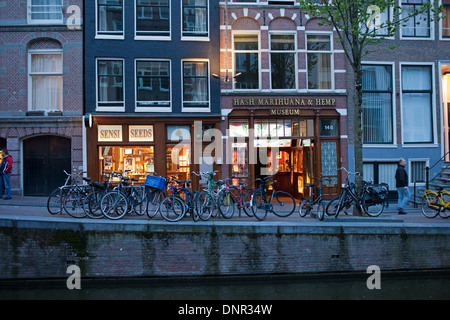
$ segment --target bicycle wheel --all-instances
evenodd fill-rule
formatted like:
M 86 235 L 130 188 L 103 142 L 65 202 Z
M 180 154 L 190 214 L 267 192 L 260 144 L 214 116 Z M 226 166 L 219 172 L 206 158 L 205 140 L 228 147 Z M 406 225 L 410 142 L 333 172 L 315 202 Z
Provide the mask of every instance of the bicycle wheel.
M 55 215 L 61 213 L 62 204 L 62 200 L 64 197 L 64 190 L 62 194 L 60 188 L 55 188 L 51 193 L 48 198 L 47 203 L 47 209 L 50 214 Z
M 364 210 L 368 216 L 372 217 L 376 217 L 380 215 L 383 211 L 384 210 L 385 202 L 384 202 L 368 205 L 365 204 L 365 202 L 364 200 L 362 205 Z
M 197 194 L 197 205 L 196 207 L 198 216 L 201 220 L 206 221 L 209 219 L 214 211 L 215 206 L 213 197 L 206 191 L 201 191 L 201 192 Z
M 323 200 L 320 200 L 318 204 L 317 213 L 317 218 L 322 221 L 323 219 L 324 221 L 325 212 L 325 208 Z
M 159 207 L 161 202 L 165 197 L 163 191 L 157 190 L 158 189 L 154 189 L 148 193 L 147 198 L 148 198 L 146 211 L 149 218 L 152 218 L 156 216 L 156 215 L 159 211 Z
M 132 205 L 133 210 L 137 215 L 141 216 L 145 214 L 147 209 L 147 197 L 146 193 L 141 190 L 143 189 L 134 189 L 131 195 L 130 194 L 130 198 Z
M 308 199 L 302 198 L 299 204 L 299 213 L 300 217 L 305 217 L 309 212 L 310 214 L 311 208 L 311 204 Z
M 330 201 L 326 207 L 325 212 L 328 216 L 335 216 L 338 209 L 339 205 L 340 196 L 337 196 Z
M 231 219 L 233 217 L 235 208 L 235 203 L 230 192 L 227 190 L 223 190 L 219 193 L 218 198 L 218 207 L 219 211 L 223 217 L 227 219 Z
M 175 222 L 183 218 L 185 214 L 185 206 L 183 202 L 180 198 L 176 197 L 168 196 L 160 203 L 159 210 L 162 217 L 166 220 L 170 222 Z
M 72 192 L 63 198 L 63 207 L 66 212 L 67 213 L 71 216 L 75 218 L 83 218 L 87 216 L 83 208 L 83 206 L 85 195 L 79 192 Z
M 437 216 L 440 212 L 442 210 L 442 206 L 440 204 L 440 199 L 441 199 L 437 193 L 433 193 L 427 192 L 429 193 L 425 193 L 421 200 L 421 205 L 422 213 L 428 218 L 433 218 Z
M 243 210 L 246 215 L 250 217 L 254 217 L 253 213 L 251 205 L 252 205 L 252 200 L 253 192 L 251 191 L 252 192 L 247 192 L 243 195 L 242 200 L 243 198 Z
M 102 212 L 101 211 L 100 204 L 102 197 L 103 194 L 100 192 L 91 191 L 85 198 L 83 204 L 83 210 L 84 208 L 86 214 L 91 218 L 96 219 L 103 218 L 104 216 Z
M 294 198 L 288 193 L 283 191 L 276 191 L 273 197 L 272 198 L 272 202 L 273 208 L 272 210 L 274 214 L 280 217 L 287 217 L 293 213 L 295 209 L 296 205 Z
M 263 198 L 262 192 L 257 192 L 253 194 L 252 205 L 252 210 L 254 215 L 258 220 L 262 221 L 266 218 L 268 211 L 266 210 L 267 206 L 266 205 L 266 200 L 264 196 Z
M 123 217 L 127 213 L 128 209 L 128 203 L 126 198 L 121 192 L 117 191 L 112 191 L 105 194 L 101 201 L 101 210 L 104 215 L 108 218 L 113 220 L 117 220 Z

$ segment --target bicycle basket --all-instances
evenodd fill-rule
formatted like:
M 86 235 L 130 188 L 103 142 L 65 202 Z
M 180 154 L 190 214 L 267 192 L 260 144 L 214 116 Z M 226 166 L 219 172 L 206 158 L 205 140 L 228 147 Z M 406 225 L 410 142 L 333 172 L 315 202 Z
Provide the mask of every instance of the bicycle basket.
M 162 191 L 165 189 L 166 183 L 166 179 L 162 177 L 150 175 L 147 175 L 144 185 L 149 187 L 157 189 Z

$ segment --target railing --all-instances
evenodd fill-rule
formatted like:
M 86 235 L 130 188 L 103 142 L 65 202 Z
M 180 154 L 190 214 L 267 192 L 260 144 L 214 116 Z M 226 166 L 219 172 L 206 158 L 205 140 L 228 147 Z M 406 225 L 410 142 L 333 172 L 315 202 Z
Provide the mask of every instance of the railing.
M 450 152 L 450 150 L 444 155 L 430 167 L 426 167 L 425 169 L 426 177 L 426 188 L 428 191 L 429 187 L 429 182 L 433 181 L 436 177 L 437 177 L 445 170 L 449 168 L 450 168 L 450 165 L 448 165 L 441 170 L 434 178 L 430 180 L 429 177 L 429 173 L 431 169 L 432 169 L 447 156 Z

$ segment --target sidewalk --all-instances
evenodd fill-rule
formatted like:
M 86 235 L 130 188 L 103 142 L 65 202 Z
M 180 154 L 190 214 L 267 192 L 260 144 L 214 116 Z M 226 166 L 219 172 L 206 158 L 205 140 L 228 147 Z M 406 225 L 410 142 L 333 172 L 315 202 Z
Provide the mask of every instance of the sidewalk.
M 444 219 L 438 216 L 432 219 L 426 218 L 422 213 L 420 207 L 416 208 L 410 205 L 406 209 L 407 214 L 400 216 L 397 212 L 397 203 L 390 203 L 388 209 L 387 207 L 379 217 L 369 217 L 367 216 L 359 217 L 348 215 L 341 213 L 338 218 L 330 217 L 326 216 L 323 223 L 332 222 L 352 222 L 405 223 L 448 224 L 450 227 L 450 219 Z M 55 219 L 68 218 L 72 218 L 65 213 L 54 216 L 49 214 L 46 207 L 47 197 L 39 197 L 13 196 L 12 200 L 6 200 L 0 199 L 0 214 L 6 214 L 28 216 L 33 216 L 54 217 Z M 265 221 L 276 221 L 304 223 L 311 222 L 319 222 L 316 218 L 308 216 L 303 218 L 299 217 L 297 207 L 293 214 L 286 218 L 278 217 L 269 213 Z M 247 217 L 243 212 L 240 217 L 236 212 L 235 215 L 230 221 L 223 218 L 211 218 L 215 220 L 235 222 L 254 221 L 258 221 L 253 217 Z M 163 220 L 158 214 L 154 219 L 149 219 L 146 215 L 140 216 L 134 215 L 126 215 L 123 219 L 114 222 L 122 223 L 126 220 Z M 182 220 L 187 220 L 192 221 L 191 217 L 187 217 Z

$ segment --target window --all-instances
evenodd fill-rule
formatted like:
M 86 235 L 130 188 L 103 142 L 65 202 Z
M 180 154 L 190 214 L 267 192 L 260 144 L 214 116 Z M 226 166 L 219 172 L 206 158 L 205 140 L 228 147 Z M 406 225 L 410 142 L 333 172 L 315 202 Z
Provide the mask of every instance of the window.
M 235 34 L 234 37 L 235 63 L 235 89 L 259 89 L 259 43 L 257 34 L 244 35 L 242 34 Z
M 402 77 L 402 108 L 403 130 L 403 139 L 404 143 L 433 143 L 432 106 L 432 71 L 431 66 L 407 66 L 403 65 L 401 69 Z
M 47 24 L 63 24 L 63 17 L 62 0 L 28 0 L 28 23 Z
M 424 184 L 426 181 L 426 169 L 428 162 L 427 160 L 410 160 L 410 183 L 412 184 L 416 183 L 420 183 Z
M 392 66 L 388 65 L 362 65 L 363 75 L 362 83 L 363 89 L 363 142 L 366 144 L 389 143 L 393 143 L 393 101 L 392 70 Z
M 270 5 L 294 5 L 295 3 L 295 1 L 293 0 L 288 1 L 284 0 L 269 0 L 268 3 Z
M 443 15 L 442 22 L 442 37 L 445 38 L 450 38 L 450 1 L 448 0 L 444 0 L 442 3 L 443 8 L 442 17 Z
M 198 108 L 209 109 L 209 95 L 208 62 L 204 61 L 183 61 L 183 111 L 198 111 Z
M 47 52 L 30 52 L 30 66 L 31 66 L 29 75 L 31 88 L 30 92 L 29 101 L 30 110 L 42 110 L 51 111 L 62 110 L 62 97 L 63 83 L 62 60 L 62 53 L 49 51 Z
M 208 0 L 183 0 L 182 7 L 183 20 L 182 27 L 182 35 L 186 37 L 208 37 Z
M 137 98 L 136 107 L 153 107 L 155 111 L 167 111 L 167 108 L 170 108 L 171 97 L 170 88 L 170 62 L 168 61 L 155 60 L 151 61 L 147 60 L 138 60 L 136 63 L 136 78 Z
M 370 26 L 370 28 L 367 32 L 374 34 L 378 36 L 389 36 L 389 31 L 386 25 L 390 20 L 391 22 L 391 9 L 390 7 L 386 7 L 383 11 L 384 12 L 380 12 L 379 18 L 377 19 L 372 20 L 372 22 Z M 383 26 L 384 27 L 379 27 L 379 26 Z
M 136 0 L 136 36 L 166 37 L 170 37 L 170 1 L 166 0 Z
M 332 51 L 331 44 L 330 35 L 307 35 L 307 57 L 308 79 L 308 89 L 317 89 L 328 90 L 332 89 L 331 64 L 331 49 Z
M 296 89 L 295 64 L 295 39 L 294 35 L 278 35 L 272 34 L 270 38 L 270 50 L 271 78 L 271 85 L 272 89 Z
M 422 13 L 417 15 L 408 20 L 402 28 L 402 37 L 430 37 L 430 15 L 429 11 Z M 411 14 L 415 11 L 419 9 L 425 4 L 429 2 L 429 0 L 403 0 L 401 5 L 402 7 L 402 13 L 405 17 Z
M 124 108 L 124 83 L 123 60 L 97 59 L 97 108 L 102 107 L 113 107 L 110 111 L 120 111 L 118 110 L 114 110 L 115 107 L 120 107 Z
M 123 24 L 123 0 L 97 0 L 97 35 L 118 36 L 122 37 L 124 33 Z

